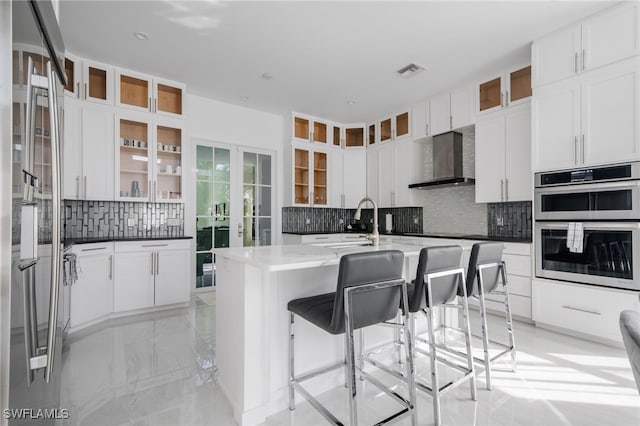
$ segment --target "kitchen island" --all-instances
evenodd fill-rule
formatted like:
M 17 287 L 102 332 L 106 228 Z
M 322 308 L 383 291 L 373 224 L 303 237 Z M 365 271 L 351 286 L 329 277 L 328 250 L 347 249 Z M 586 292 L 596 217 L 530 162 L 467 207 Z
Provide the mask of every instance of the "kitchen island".
M 242 425 L 263 423 L 268 416 L 288 407 L 288 392 L 287 352 L 289 340 L 287 303 L 293 299 L 335 291 L 340 259 L 344 254 L 383 250 L 401 250 L 405 255 L 404 277 L 413 280 L 421 246 L 392 243 L 378 246 L 356 246 L 352 247 L 301 245 L 214 249 L 216 256 L 216 355 L 219 372 L 218 383 L 232 406 L 235 420 Z M 300 318 L 296 323 L 296 373 L 304 372 L 328 365 L 343 359 L 343 336 L 332 336 Z M 308 388 L 314 395 L 344 384 L 343 371 L 338 369 L 333 376 L 327 375 L 321 380 L 309 382 Z M 367 347 L 377 346 L 392 339 L 392 330 L 384 327 L 371 327 L 366 334 Z

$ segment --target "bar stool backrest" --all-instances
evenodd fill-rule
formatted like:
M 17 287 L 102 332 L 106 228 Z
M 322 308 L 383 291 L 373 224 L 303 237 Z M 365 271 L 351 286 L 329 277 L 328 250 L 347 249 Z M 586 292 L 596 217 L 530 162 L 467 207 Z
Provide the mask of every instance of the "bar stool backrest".
M 344 288 L 379 282 L 392 281 L 403 282 L 404 254 L 398 250 L 382 250 L 384 251 L 349 254 L 342 257 L 340 262 L 336 293 L 331 322 L 331 333 L 339 334 L 345 330 Z M 387 287 L 356 293 L 352 296 L 352 322 L 355 329 L 383 322 L 395 318 L 400 305 L 402 287 L 398 285 L 393 287 Z
M 427 287 L 426 274 L 447 270 L 455 269 L 461 267 L 462 248 L 457 245 L 448 246 L 426 247 L 421 250 L 419 258 L 415 282 L 414 293 L 410 303 L 409 310 L 413 313 L 421 309 L 428 307 L 429 296 Z M 456 296 L 459 287 L 460 275 L 449 275 L 433 279 L 431 283 L 432 287 L 431 300 L 434 306 L 440 305 L 449 302 Z
M 479 286 L 477 282 L 477 267 L 480 265 L 501 262 L 503 252 L 504 244 L 500 242 L 484 242 L 480 243 L 475 243 L 472 247 L 466 279 L 467 291 L 467 296 L 477 296 L 479 291 Z M 500 269 L 497 267 L 483 269 L 482 275 L 483 283 L 485 293 L 489 293 L 497 287 L 500 277 Z

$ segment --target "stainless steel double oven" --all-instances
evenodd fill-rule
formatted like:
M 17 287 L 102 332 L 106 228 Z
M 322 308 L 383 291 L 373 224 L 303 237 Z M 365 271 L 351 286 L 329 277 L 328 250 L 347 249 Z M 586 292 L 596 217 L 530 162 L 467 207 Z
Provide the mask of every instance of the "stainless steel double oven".
M 544 172 L 535 174 L 535 201 L 536 277 L 548 278 L 625 289 L 640 290 L 640 162 L 553 172 Z M 576 234 L 582 241 L 580 249 L 570 249 L 567 240 Z

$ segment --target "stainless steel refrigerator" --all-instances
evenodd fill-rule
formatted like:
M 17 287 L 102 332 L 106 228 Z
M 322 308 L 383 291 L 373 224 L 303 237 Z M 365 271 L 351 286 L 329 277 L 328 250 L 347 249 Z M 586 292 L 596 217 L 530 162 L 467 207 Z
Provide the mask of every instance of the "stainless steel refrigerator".
M 61 163 L 63 86 L 65 82 L 64 45 L 51 0 L 43 1 L 0 1 L 0 177 L 2 182 L 0 205 L 0 259 L 2 270 L 0 278 L 0 421 L 12 424 L 50 424 L 67 415 L 60 405 L 60 379 L 62 340 L 66 324 L 65 291 L 62 281 Z

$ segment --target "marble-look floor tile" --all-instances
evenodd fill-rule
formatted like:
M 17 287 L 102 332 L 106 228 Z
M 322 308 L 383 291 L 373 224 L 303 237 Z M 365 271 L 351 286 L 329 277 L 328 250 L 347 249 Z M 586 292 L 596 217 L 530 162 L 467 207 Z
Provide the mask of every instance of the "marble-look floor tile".
M 216 384 L 217 370 L 215 359 L 215 308 L 195 296 L 189 307 L 110 321 L 70 335 L 63 350 L 62 407 L 69 409 L 71 416 L 64 425 L 235 425 L 230 405 Z M 493 390 L 487 391 L 482 367 L 478 366 L 478 401 L 471 401 L 468 384 L 463 384 L 441 399 L 443 423 L 453 425 L 625 425 L 640 425 L 640 401 L 624 350 L 559 334 L 515 321 L 515 337 L 518 350 L 517 371 L 511 372 L 508 358 L 496 364 L 493 374 Z M 361 393 L 359 400 L 361 424 L 373 423 L 400 406 L 369 384 L 358 382 Z M 296 411 L 283 410 L 269 417 L 264 425 L 325 425 L 325 420 L 299 396 Z M 346 391 L 342 386 L 317 397 L 341 418 L 347 420 Z M 432 398 L 418 391 L 418 417 L 420 425 L 433 424 Z M 492 338 L 506 342 L 505 327 L 499 318 L 490 316 L 489 328 Z M 426 382 L 430 381 L 429 361 L 420 357 L 416 362 L 419 378 Z M 462 343 L 456 335 L 449 333 L 447 343 L 462 348 Z M 404 392 L 404 388 L 380 373 L 378 378 Z M 479 334 L 478 317 L 474 311 L 472 318 L 474 333 Z M 439 368 L 442 380 L 455 376 L 451 371 Z M 474 349 L 480 356 L 481 341 L 473 339 Z

